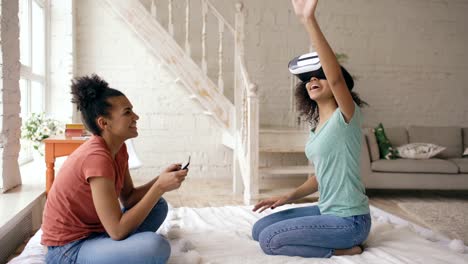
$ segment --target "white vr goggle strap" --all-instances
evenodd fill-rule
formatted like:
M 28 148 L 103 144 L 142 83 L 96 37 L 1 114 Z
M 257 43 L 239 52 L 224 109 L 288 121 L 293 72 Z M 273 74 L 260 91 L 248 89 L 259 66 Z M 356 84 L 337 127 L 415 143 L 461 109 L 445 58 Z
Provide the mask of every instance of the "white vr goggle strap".
M 311 52 L 313 53 L 308 53 L 294 58 L 289 62 L 288 67 L 289 71 L 293 74 L 297 76 L 302 82 L 307 82 L 313 77 L 320 79 L 326 79 L 326 77 L 321 64 L 317 52 Z M 352 77 L 344 67 L 340 66 L 342 71 L 343 76 L 350 91 L 354 86 L 354 82 Z

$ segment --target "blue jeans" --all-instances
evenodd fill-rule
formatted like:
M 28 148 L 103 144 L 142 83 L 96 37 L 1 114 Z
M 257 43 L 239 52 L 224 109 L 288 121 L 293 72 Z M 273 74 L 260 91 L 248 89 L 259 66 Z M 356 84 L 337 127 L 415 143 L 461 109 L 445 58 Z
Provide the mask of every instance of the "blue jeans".
M 334 249 L 344 249 L 351 248 L 362 243 L 366 240 L 370 230 L 371 224 L 371 219 L 370 214 L 360 215 L 348 217 L 340 217 L 332 215 L 321 215 L 318 205 L 309 207 L 295 208 L 282 211 L 269 215 L 261 219 L 254 224 L 252 232 L 253 239 L 259 242 L 262 249 L 267 255 L 280 255 L 310 257 L 331 257 L 334 253 Z
M 87 238 L 75 241 L 62 246 L 49 246 L 46 258 L 46 263 L 81 263 L 97 263 L 101 264 L 108 263 L 166 263 L 170 255 L 170 245 L 165 238 L 155 232 L 161 225 L 164 221 L 168 212 L 168 205 L 162 197 L 153 208 L 142 224 L 130 235 L 126 239 L 118 241 L 111 239 L 107 233 L 94 233 Z

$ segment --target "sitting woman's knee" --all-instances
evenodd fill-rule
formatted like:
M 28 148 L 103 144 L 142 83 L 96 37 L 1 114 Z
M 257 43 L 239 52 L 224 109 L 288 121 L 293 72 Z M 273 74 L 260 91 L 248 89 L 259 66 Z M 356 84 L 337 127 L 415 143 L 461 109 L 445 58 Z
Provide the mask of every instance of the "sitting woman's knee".
M 157 256 L 159 256 L 167 260 L 168 259 L 169 259 L 171 252 L 171 248 L 169 243 L 167 239 L 162 236 L 158 234 L 157 233 L 155 238 L 156 242 L 156 245 L 158 245 L 157 250 Z
M 140 252 L 141 250 L 146 251 L 147 254 L 159 259 L 166 260 L 169 258 L 171 252 L 171 248 L 169 243 L 166 238 L 158 234 L 151 232 L 146 232 L 141 234 L 145 237 L 144 238 L 145 249 L 139 248 Z
M 261 248 L 265 254 L 270 255 L 275 255 L 271 247 L 272 245 L 271 241 L 272 239 L 270 236 L 264 233 L 262 233 L 261 235 L 260 233 L 258 240 Z
M 252 236 L 253 240 L 258 241 L 259 241 L 259 237 L 261 230 L 262 232 L 261 224 L 260 226 L 259 221 L 257 221 L 254 225 L 252 229 Z
M 260 235 L 264 229 L 266 229 L 270 224 L 271 226 L 271 222 L 266 219 L 268 217 L 264 217 L 256 222 L 253 227 L 252 230 L 252 237 L 255 241 L 259 241 L 260 237 Z

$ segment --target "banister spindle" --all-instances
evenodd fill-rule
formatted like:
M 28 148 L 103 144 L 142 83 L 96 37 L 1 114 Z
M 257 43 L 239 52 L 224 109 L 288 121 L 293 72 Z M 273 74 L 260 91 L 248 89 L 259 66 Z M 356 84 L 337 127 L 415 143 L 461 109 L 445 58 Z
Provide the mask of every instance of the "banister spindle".
M 207 74 L 207 70 L 206 51 L 206 46 L 207 32 L 206 30 L 207 26 L 207 22 L 208 8 L 206 0 L 201 0 L 202 2 L 202 69 L 205 74 Z
M 171 36 L 174 36 L 174 32 L 173 17 L 173 11 L 172 13 L 173 5 L 173 0 L 169 0 L 168 3 L 168 31 Z
M 154 19 L 157 19 L 157 11 L 156 0 L 152 0 L 151 3 L 150 11 L 151 15 Z
M 224 93 L 224 89 L 223 72 L 223 41 L 224 29 L 224 25 L 223 21 L 219 20 L 218 21 L 219 43 L 218 50 L 218 66 L 219 64 L 218 71 L 218 88 L 221 93 Z
M 185 19 L 186 17 L 185 24 L 185 32 L 186 30 L 185 39 L 185 49 L 186 53 L 190 58 L 191 54 L 191 49 L 189 41 L 189 35 L 190 29 L 189 25 L 190 19 L 190 7 L 189 0 L 186 0 L 186 6 Z

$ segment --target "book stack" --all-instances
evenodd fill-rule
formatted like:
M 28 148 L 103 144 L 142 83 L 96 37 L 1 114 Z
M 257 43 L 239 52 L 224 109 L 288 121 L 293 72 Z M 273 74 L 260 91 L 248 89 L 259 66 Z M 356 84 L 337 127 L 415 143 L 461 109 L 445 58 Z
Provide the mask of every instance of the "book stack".
M 66 124 L 65 127 L 65 136 L 68 137 L 84 137 L 88 135 L 88 133 L 83 124 L 75 123 L 71 124 Z

